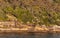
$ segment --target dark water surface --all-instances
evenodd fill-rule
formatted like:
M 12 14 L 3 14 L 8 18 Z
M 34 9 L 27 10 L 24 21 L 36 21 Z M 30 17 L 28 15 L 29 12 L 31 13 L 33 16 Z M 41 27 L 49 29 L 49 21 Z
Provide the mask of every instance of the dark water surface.
M 60 33 L 30 33 L 28 34 L 0 34 L 0 38 L 60 38 Z

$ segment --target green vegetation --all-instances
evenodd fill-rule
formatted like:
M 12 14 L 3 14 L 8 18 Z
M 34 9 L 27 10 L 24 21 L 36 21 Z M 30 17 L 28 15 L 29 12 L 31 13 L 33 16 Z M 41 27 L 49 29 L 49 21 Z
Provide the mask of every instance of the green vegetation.
M 24 23 L 25 24 L 29 23 L 28 22 L 32 24 L 36 24 L 43 25 L 43 24 L 48 25 L 52 25 L 50 24 L 56 25 L 60 25 L 60 7 L 59 3 L 60 5 L 60 0 L 50 0 L 52 1 L 48 0 L 42 0 L 44 1 L 40 0 L 0 0 L 0 20 L 7 20 L 9 18 L 5 15 L 9 13 L 10 14 L 17 18 L 19 21 Z

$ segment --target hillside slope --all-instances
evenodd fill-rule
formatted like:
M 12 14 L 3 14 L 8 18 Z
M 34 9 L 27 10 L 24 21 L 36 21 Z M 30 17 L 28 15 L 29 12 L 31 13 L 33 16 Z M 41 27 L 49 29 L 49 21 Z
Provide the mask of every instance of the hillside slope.
M 0 0 L 0 20 L 7 20 L 8 18 L 6 15 L 6 14 L 10 14 L 17 18 L 19 21 L 24 23 L 25 24 L 29 23 L 30 24 L 36 24 L 43 25 L 41 24 L 49 25 L 53 24 L 54 25 L 60 25 L 60 0 Z M 13 17 L 13 19 L 14 19 L 14 18 Z

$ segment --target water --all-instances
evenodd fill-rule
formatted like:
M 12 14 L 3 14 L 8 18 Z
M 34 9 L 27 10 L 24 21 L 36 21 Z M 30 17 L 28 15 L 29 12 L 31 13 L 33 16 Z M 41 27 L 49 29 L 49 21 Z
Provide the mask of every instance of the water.
M 30 34 L 0 34 L 0 38 L 60 38 L 60 33 L 53 33 L 55 34 L 51 33 L 37 33 L 39 34 L 35 33 L 37 34 L 33 33 L 28 33 Z

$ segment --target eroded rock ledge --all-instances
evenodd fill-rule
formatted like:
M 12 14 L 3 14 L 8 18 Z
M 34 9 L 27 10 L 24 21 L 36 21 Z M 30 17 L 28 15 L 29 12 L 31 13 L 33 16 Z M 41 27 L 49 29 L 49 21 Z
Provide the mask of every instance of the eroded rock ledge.
M 30 26 L 24 26 L 20 28 L 0 28 L 0 32 L 7 32 L 5 33 L 14 32 L 18 33 L 27 32 L 25 33 L 30 32 L 37 32 L 35 33 L 44 32 L 52 32 L 52 33 L 56 32 L 60 32 L 60 26 L 53 26 L 49 27 L 43 26 L 38 26 L 34 27 Z

